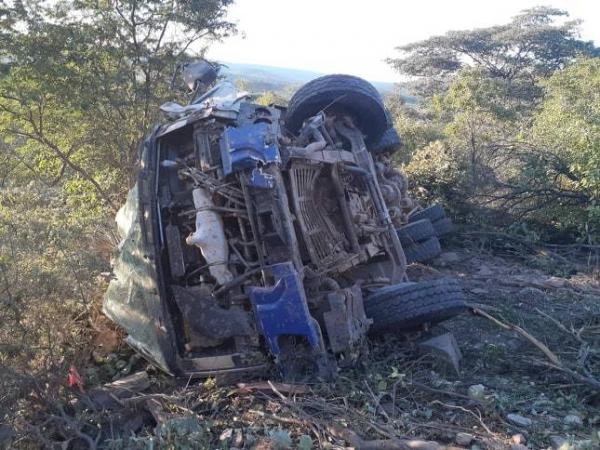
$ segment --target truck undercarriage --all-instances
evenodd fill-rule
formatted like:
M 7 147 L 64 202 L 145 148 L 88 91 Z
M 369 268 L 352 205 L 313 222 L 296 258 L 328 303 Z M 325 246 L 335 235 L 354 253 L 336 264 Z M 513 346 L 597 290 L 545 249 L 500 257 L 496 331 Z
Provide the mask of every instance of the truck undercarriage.
M 156 127 L 141 147 L 139 179 L 117 219 L 123 240 L 114 264 L 115 277 L 106 294 L 104 309 L 107 315 L 127 331 L 129 344 L 168 373 L 203 376 L 230 372 L 263 371 L 275 363 L 284 374 L 299 370 L 327 377 L 359 358 L 368 333 L 398 332 L 448 318 L 465 308 L 459 285 L 450 279 L 421 285 L 407 281 L 406 267 L 427 242 L 439 243 L 427 215 L 437 209 L 421 210 L 409 196 L 406 177 L 393 166 L 390 155 L 400 141 L 377 147 L 390 128 L 389 117 L 375 89 L 362 79 L 337 74 L 312 81 L 294 95 L 287 110 L 274 106 L 264 107 L 237 96 L 229 104 L 215 102 L 210 92 L 198 98 L 178 120 Z M 418 308 L 423 299 L 404 301 L 399 293 L 409 287 L 417 292 L 431 292 L 429 309 Z M 406 315 L 410 305 L 417 315 Z

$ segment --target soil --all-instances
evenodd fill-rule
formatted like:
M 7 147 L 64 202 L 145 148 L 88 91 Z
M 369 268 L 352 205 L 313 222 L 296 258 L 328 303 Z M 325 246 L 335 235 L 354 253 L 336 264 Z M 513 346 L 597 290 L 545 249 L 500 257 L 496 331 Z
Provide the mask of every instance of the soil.
M 440 358 L 420 351 L 418 344 L 424 337 L 424 333 L 407 336 L 389 336 L 368 342 L 369 352 L 357 367 L 343 369 L 334 382 L 298 382 L 286 385 L 272 373 L 272 383 L 247 379 L 175 380 L 148 369 L 151 387 L 104 412 L 87 413 L 81 416 L 95 427 L 82 427 L 82 431 L 94 437 L 99 429 L 110 439 L 104 442 L 113 449 L 142 448 L 157 444 L 159 448 L 346 448 L 353 445 L 363 448 L 405 448 L 399 439 L 435 441 L 439 444 L 414 444 L 412 448 L 531 449 L 558 448 L 599 448 L 600 412 L 600 389 L 582 381 L 586 378 L 600 378 L 600 284 L 597 271 L 587 260 L 571 260 L 567 265 L 563 256 L 542 251 L 532 254 L 462 238 L 446 244 L 447 251 L 429 266 L 413 265 L 408 273 L 413 280 L 451 276 L 462 279 L 471 305 L 502 321 L 522 328 L 549 349 L 567 371 L 554 368 L 541 350 L 517 332 L 504 329 L 486 318 L 465 313 L 428 332 L 435 334 L 449 329 L 456 338 L 463 356 L 459 374 Z

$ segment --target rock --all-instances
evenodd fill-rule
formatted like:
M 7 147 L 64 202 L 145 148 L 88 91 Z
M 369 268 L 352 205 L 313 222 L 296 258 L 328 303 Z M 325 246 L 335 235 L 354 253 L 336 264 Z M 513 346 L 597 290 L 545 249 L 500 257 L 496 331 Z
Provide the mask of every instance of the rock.
M 525 444 L 526 442 L 526 440 L 523 434 L 520 433 L 513 435 L 511 438 L 512 443 L 515 444 Z
M 456 444 L 464 447 L 468 446 L 476 439 L 471 434 L 461 432 L 456 434 L 455 440 Z
M 444 334 L 431 338 L 419 344 L 419 349 L 423 352 L 432 354 L 452 366 L 452 367 L 458 376 L 460 373 L 460 363 L 462 356 L 456 340 L 452 333 L 444 333 Z
M 522 444 L 513 444 L 510 446 L 510 450 L 529 450 L 528 447 Z
M 235 429 L 233 435 L 233 442 L 232 442 L 235 447 L 242 448 L 244 443 L 243 437 L 243 433 L 241 429 Z
M 443 252 L 436 260 L 436 262 L 440 265 L 444 266 L 450 264 L 458 262 L 462 259 L 460 257 L 457 253 L 453 252 Z
M 565 448 L 568 444 L 568 440 L 565 438 L 561 436 L 550 436 L 550 441 L 552 449 L 557 450 Z
M 480 402 L 484 402 L 485 400 L 485 388 L 483 385 L 479 384 L 477 385 L 473 385 L 468 388 L 468 396 L 471 398 Z
M 115 363 L 115 365 L 116 369 L 120 370 L 127 366 L 127 361 L 120 359 Z
M 221 441 L 228 441 L 232 439 L 233 435 L 233 429 L 229 428 L 227 428 L 220 434 L 219 439 Z
M 583 426 L 583 421 L 581 417 L 575 414 L 569 414 L 563 418 L 563 423 L 568 426 L 573 427 L 579 427 Z
M 516 414 L 508 414 L 506 417 L 508 421 L 514 425 L 522 427 L 530 427 L 533 423 L 534 422 L 530 419 Z

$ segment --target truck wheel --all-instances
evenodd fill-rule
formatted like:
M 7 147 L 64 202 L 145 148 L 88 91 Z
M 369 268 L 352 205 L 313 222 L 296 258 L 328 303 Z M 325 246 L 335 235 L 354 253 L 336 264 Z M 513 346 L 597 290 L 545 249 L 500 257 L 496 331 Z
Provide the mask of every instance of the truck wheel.
M 404 248 L 404 251 L 406 258 L 408 264 L 419 262 L 425 262 L 434 258 L 440 255 L 442 251 L 438 237 L 432 237 L 424 241 L 413 244 Z
M 407 247 L 437 235 L 436 232 L 431 222 L 427 219 L 422 219 L 403 226 L 397 230 L 398 237 L 402 245 Z
M 441 237 L 450 233 L 454 230 L 454 224 L 450 218 L 443 218 L 433 222 L 432 225 L 435 231 L 435 236 Z
M 413 283 L 403 283 L 381 289 L 368 296 L 364 302 L 366 315 L 373 320 L 369 333 L 373 335 L 413 330 L 425 324 L 435 324 L 459 314 L 467 309 L 461 284 L 455 279 L 443 278 Z
M 386 130 L 378 142 L 368 150 L 375 154 L 388 152 L 392 153 L 398 150 L 402 145 L 402 141 L 396 129 L 392 126 Z
M 381 137 L 378 142 L 369 148 L 369 151 L 375 154 L 382 153 L 392 153 L 398 150 L 402 145 L 402 141 L 400 136 L 394 126 L 393 121 L 391 114 L 387 108 L 386 109 L 387 128 Z
M 354 119 L 359 129 L 367 136 L 366 141 L 367 145 L 372 145 L 379 140 L 388 127 L 386 113 L 382 98 L 374 86 L 365 80 L 354 76 L 337 74 L 324 76 L 311 81 L 304 85 L 294 94 L 289 103 L 284 119 L 286 128 L 293 133 L 297 133 L 305 120 L 327 107 L 334 109 L 347 111 Z
M 425 219 L 429 219 L 432 223 L 445 217 L 445 212 L 442 206 L 438 204 L 436 204 L 415 212 L 409 216 L 409 222 L 414 222 L 418 220 Z

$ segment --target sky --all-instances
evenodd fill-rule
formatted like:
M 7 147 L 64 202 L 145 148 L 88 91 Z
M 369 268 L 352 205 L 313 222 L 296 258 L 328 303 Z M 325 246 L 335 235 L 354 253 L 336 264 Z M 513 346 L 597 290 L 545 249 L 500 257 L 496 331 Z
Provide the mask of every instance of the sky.
M 567 10 L 573 18 L 583 19 L 581 34 L 583 39 L 595 41 L 600 46 L 600 0 L 376 0 L 237 0 L 228 13 L 229 19 L 238 25 L 239 34 L 211 46 L 206 56 L 217 61 L 258 64 L 308 70 L 326 73 L 347 73 L 367 78 L 373 81 L 399 81 L 400 77 L 383 60 L 396 55 L 395 47 L 449 31 L 491 26 L 507 22 L 521 10 L 542 4 Z

